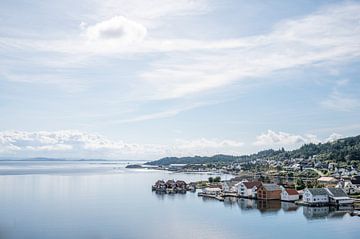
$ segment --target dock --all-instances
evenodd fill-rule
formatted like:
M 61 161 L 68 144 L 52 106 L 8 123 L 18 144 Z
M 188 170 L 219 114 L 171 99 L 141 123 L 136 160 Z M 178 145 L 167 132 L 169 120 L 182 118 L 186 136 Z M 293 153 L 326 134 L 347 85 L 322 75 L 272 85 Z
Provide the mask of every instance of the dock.
M 224 201 L 224 197 L 220 195 L 207 194 L 207 193 L 200 192 L 199 191 L 198 196 L 203 197 L 212 198 L 220 201 Z

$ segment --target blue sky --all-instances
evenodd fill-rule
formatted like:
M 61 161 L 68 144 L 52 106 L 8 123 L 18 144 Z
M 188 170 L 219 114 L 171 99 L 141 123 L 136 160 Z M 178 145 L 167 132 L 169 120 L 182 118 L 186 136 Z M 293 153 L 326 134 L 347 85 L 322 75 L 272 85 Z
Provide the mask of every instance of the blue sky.
M 121 1 L 109 0 L 47 1 L 3 0 L 0 4 L 0 154 L 4 157 L 35 157 L 39 156 L 79 158 L 138 159 L 154 159 L 165 156 L 210 155 L 219 153 L 234 154 L 252 153 L 262 149 L 283 147 L 292 149 L 309 142 L 323 142 L 360 133 L 360 63 L 360 1 L 282 1 L 146 0 Z

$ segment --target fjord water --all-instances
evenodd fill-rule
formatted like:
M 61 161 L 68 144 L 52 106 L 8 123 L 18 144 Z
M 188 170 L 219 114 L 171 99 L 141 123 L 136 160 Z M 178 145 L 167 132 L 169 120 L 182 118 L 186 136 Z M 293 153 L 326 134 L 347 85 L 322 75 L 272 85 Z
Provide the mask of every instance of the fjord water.
M 348 213 L 327 208 L 314 208 L 298 207 L 294 204 L 275 202 L 270 203 L 241 199 L 234 199 L 223 202 L 203 199 L 193 193 L 170 195 L 157 194 L 151 191 L 151 185 L 158 179 L 181 179 L 188 181 L 208 178 L 209 174 L 188 174 L 138 169 L 125 169 L 125 163 L 121 162 L 0 162 L 0 239 L 41 238 L 100 238 L 238 238 L 360 238 L 360 217 L 351 217 Z

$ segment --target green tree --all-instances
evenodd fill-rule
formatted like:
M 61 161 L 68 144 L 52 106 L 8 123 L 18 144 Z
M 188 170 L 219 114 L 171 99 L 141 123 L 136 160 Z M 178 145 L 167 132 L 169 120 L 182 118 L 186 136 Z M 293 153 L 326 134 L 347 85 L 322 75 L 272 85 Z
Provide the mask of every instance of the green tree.
M 305 184 L 301 178 L 297 178 L 295 182 L 296 185 L 295 186 L 297 190 L 301 190 L 305 188 Z
M 213 181 L 216 182 L 220 182 L 221 181 L 221 177 L 217 176 L 218 177 L 215 177 Z

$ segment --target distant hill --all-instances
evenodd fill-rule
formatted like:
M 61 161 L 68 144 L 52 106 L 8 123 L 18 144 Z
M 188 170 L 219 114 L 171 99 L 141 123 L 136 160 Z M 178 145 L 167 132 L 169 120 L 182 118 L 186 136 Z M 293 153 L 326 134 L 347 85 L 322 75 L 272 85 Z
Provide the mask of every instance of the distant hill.
M 261 151 L 255 154 L 238 156 L 224 155 L 216 155 L 208 157 L 195 156 L 193 157 L 167 157 L 146 163 L 148 165 L 159 165 L 182 164 L 194 164 L 217 163 L 227 163 L 251 160 L 256 159 L 264 159 L 264 158 L 276 160 L 283 160 L 291 158 L 308 158 L 317 155 L 318 158 L 322 160 L 345 161 L 360 161 L 360 136 L 348 137 L 331 142 L 315 144 L 312 143 L 304 145 L 298 149 L 290 151 L 287 151 L 283 149 L 277 150 L 272 149 Z
M 44 157 L 26 158 L 16 158 L 2 157 L 1 159 L 0 157 L 0 161 L 35 161 L 47 161 L 45 162 L 52 161 L 106 161 L 108 160 L 102 159 L 76 159 L 58 158 L 50 158 Z
M 196 164 L 213 163 L 222 161 L 231 162 L 239 160 L 239 157 L 235 156 L 225 155 L 213 155 L 215 156 L 207 157 L 198 156 L 190 157 L 166 157 L 159 160 L 154 161 L 150 162 L 147 162 L 146 165 L 160 165 L 181 164 Z

